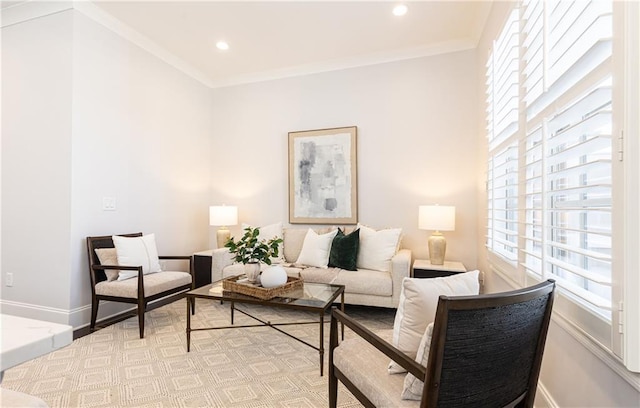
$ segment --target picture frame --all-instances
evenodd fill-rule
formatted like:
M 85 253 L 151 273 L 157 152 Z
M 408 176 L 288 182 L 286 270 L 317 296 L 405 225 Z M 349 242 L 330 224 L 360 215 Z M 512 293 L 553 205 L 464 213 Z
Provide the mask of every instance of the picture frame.
M 357 204 L 357 126 L 289 132 L 289 223 L 294 224 L 354 224 L 358 223 Z

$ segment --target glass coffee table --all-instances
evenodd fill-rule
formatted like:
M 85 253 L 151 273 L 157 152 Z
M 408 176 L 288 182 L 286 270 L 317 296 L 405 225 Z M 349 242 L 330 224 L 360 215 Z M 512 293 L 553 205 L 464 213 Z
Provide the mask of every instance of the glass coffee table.
M 191 331 L 211 330 L 268 326 L 318 351 L 320 359 L 320 375 L 323 376 L 324 350 L 324 318 L 333 303 L 340 297 L 340 308 L 344 312 L 344 285 L 338 285 L 304 282 L 301 288 L 293 289 L 279 297 L 266 300 L 234 292 L 224 289 L 221 280 L 190 291 L 186 293 L 187 303 L 187 325 L 186 329 L 187 343 L 187 352 L 190 351 Z M 230 326 L 200 328 L 191 328 L 191 311 L 195 306 L 195 298 L 208 299 L 230 303 L 230 312 L 231 322 Z M 320 319 L 316 321 L 273 323 L 252 315 L 246 311 L 236 308 L 237 304 L 253 304 L 279 308 L 301 310 L 317 313 Z M 298 325 L 301 324 L 319 324 L 319 346 L 313 345 L 282 330 L 276 326 Z M 234 314 L 235 310 L 259 322 L 261 324 L 241 325 L 234 325 Z M 342 326 L 342 336 L 344 339 L 344 326 Z

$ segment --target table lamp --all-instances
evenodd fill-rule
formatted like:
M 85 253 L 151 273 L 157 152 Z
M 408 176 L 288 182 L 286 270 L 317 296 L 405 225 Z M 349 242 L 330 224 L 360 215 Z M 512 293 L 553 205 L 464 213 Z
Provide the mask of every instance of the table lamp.
M 440 231 L 453 231 L 455 228 L 455 206 L 427 205 L 425 206 L 419 206 L 419 229 L 426 230 L 433 230 L 433 234 L 429 237 L 428 244 L 431 265 L 443 265 L 444 263 L 446 248 L 446 239 Z
M 211 226 L 218 226 L 220 227 L 217 232 L 217 248 L 223 248 L 226 243 L 230 238 L 230 232 L 228 226 L 236 225 L 238 223 L 237 206 L 229 206 L 223 205 L 221 206 L 210 206 L 209 217 Z

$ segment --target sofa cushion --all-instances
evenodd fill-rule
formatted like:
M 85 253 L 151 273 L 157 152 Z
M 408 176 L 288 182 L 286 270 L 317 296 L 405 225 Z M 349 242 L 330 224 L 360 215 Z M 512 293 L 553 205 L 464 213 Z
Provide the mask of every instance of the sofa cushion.
M 309 228 L 305 237 L 302 249 L 296 263 L 299 264 L 323 268 L 327 268 L 328 264 L 330 251 L 332 242 L 337 233 L 337 230 L 324 234 L 318 234 L 313 229 Z
M 399 304 L 394 321 L 393 345 L 412 358 L 416 358 L 421 339 L 428 325 L 434 321 L 439 295 L 457 296 L 470 295 L 477 295 L 479 291 L 478 270 L 444 277 L 424 279 L 416 278 L 403 278 Z M 407 371 L 394 362 L 390 362 L 388 370 L 392 373 L 398 373 Z
M 391 271 L 391 260 L 398 250 L 400 243 L 401 229 L 385 229 L 377 231 L 364 225 L 359 225 L 359 235 L 360 239 L 359 250 L 357 257 L 357 269 L 368 269 L 386 272 Z
M 244 265 L 239 263 L 234 263 L 223 268 L 222 275 L 222 279 L 229 277 L 243 275 L 244 273 Z M 301 268 L 289 266 L 286 264 L 280 264 L 286 271 L 288 276 L 297 278 L 300 277 L 300 271 L 303 269 Z M 261 263 L 261 270 L 269 266 Z
M 290 263 L 295 263 L 299 257 L 308 229 L 306 228 L 284 228 L 283 230 L 284 252 L 285 262 Z M 327 227 L 325 228 L 314 228 L 314 231 L 319 234 L 330 232 L 335 228 L 331 227 Z
M 331 283 L 345 285 L 345 292 L 381 296 L 392 296 L 393 290 L 392 279 L 390 273 L 371 270 L 366 270 L 360 269 L 356 271 L 339 270 L 337 278 Z
M 170 271 L 165 271 L 156 273 L 150 274 L 144 276 L 144 292 L 147 297 L 181 286 L 190 284 L 192 280 L 192 276 L 188 272 Z M 105 281 L 98 283 L 95 287 L 97 295 L 102 295 L 123 297 L 130 298 L 137 298 L 137 279 L 128 279 L 121 281 L 113 281 L 111 282 Z
M 334 237 L 331 248 L 328 266 L 340 268 L 352 271 L 358 270 L 356 265 L 359 246 L 359 234 L 360 230 L 358 229 L 346 235 L 342 230 L 338 229 L 337 235 Z
M 140 237 L 133 237 L 113 236 L 112 239 L 117 253 L 118 265 L 123 266 L 142 266 L 143 274 L 155 273 L 161 271 L 154 233 Z M 120 270 L 118 277 L 119 281 L 135 277 L 138 275 L 137 271 L 128 271 Z
M 300 277 L 306 282 L 319 283 L 324 283 L 329 284 L 333 283 L 337 277 L 340 270 L 336 268 L 320 268 L 313 267 L 301 269 L 300 273 Z

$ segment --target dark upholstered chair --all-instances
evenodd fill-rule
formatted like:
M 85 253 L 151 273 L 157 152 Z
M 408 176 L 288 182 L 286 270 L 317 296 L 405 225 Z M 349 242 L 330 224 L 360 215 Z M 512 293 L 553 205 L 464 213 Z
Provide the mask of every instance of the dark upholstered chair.
M 192 256 L 159 256 L 159 260 L 187 260 L 189 264 L 189 272 L 180 272 L 164 271 L 143 275 L 143 266 L 137 266 L 101 265 L 96 249 L 115 247 L 112 236 L 97 236 L 95 237 L 87 237 L 87 245 L 92 296 L 92 309 L 90 327 L 91 332 L 95 329 L 99 303 L 102 300 L 128 303 L 137 305 L 137 313 L 139 325 L 140 338 L 144 338 L 144 314 L 146 310 L 150 310 L 165 303 L 149 305 L 150 302 L 172 295 L 167 301 L 172 301 L 184 296 L 185 292 L 192 289 L 194 281 L 193 277 Z M 137 277 L 121 281 L 115 280 L 109 281 L 104 270 L 137 271 Z M 141 237 L 142 233 L 120 234 L 125 237 Z
M 470 296 L 439 296 L 426 368 L 339 310 L 332 310 L 330 338 L 329 380 L 329 407 L 336 407 L 338 382 L 342 382 L 364 406 L 473 407 L 532 407 L 534 400 L 551 313 L 555 283 L 551 280 L 531 287 L 504 293 Z M 424 383 L 420 401 L 401 400 L 405 374 L 388 374 L 386 368 L 391 358 Z M 359 336 L 338 343 L 338 322 L 343 323 Z

